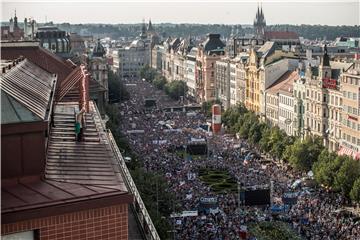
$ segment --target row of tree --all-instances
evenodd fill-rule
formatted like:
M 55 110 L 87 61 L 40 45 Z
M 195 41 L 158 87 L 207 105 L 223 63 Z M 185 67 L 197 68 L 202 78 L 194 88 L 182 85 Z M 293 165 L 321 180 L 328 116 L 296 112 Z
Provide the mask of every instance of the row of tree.
M 177 81 L 167 82 L 166 78 L 160 74 L 154 69 L 150 67 L 148 66 L 150 65 L 146 65 L 141 69 L 140 70 L 140 77 L 151 83 L 156 87 L 161 90 L 164 90 L 167 95 L 171 98 L 175 100 L 179 100 L 182 96 L 185 97 L 188 90 L 188 88 L 185 82 L 181 80 Z
M 242 138 L 247 139 L 249 143 L 258 148 L 262 151 L 269 154 L 274 158 L 287 162 L 295 169 L 301 171 L 307 171 L 312 170 L 317 183 L 327 187 L 334 191 L 337 191 L 357 202 L 360 202 L 360 162 L 346 156 L 338 156 L 324 148 L 322 144 L 322 139 L 318 137 L 308 137 L 304 139 L 289 136 L 277 126 L 271 127 L 265 123 L 260 121 L 256 114 L 247 110 L 242 104 L 225 111 L 222 118 L 224 124 L 229 132 L 238 134 Z
M 112 104 L 107 106 L 106 112 L 109 118 L 107 122 L 107 128 L 110 129 L 118 146 L 124 157 L 131 157 L 131 161 L 126 164 L 129 169 L 132 177 L 151 217 L 161 239 L 167 239 L 170 237 L 169 232 L 171 229 L 171 225 L 168 220 L 171 213 L 172 213 L 175 207 L 177 211 L 179 205 L 176 201 L 175 195 L 167 190 L 169 187 L 166 180 L 163 175 L 164 174 L 153 172 L 149 172 L 144 169 L 143 162 L 139 160 L 138 156 L 133 152 L 126 138 L 122 133 L 119 127 L 120 126 L 121 116 L 118 106 Z

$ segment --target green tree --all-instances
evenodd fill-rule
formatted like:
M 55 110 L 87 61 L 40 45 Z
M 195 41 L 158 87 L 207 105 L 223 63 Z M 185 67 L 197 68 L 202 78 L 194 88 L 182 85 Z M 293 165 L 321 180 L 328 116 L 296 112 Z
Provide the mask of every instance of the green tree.
M 271 147 L 270 154 L 271 152 L 271 155 L 279 159 L 281 159 L 287 145 L 287 144 L 285 141 L 286 133 L 282 130 L 279 129 L 279 127 L 273 127 L 271 130 L 271 134 L 270 136 L 269 143 Z
M 140 69 L 140 77 L 151 83 L 154 79 L 157 74 L 156 70 L 152 68 L 147 64 L 148 65 L 146 65 Z
M 314 177 L 317 183 L 332 188 L 334 187 L 334 183 L 335 177 L 338 171 L 343 163 L 344 159 L 344 157 L 340 157 L 335 154 L 337 153 L 330 152 L 326 149 L 324 149 L 319 156 L 317 162 L 315 162 L 312 168 L 314 175 Z
M 159 89 L 162 90 L 163 90 L 167 82 L 165 77 L 158 74 L 153 81 L 154 86 Z
M 303 141 L 300 140 L 302 139 L 297 139 L 294 143 L 294 144 L 289 147 L 286 154 L 291 165 L 296 169 L 300 170 L 309 171 L 317 160 L 319 155 L 323 148 L 322 144 L 321 143 L 321 139 L 315 138 L 309 138 L 311 137 L 307 138 Z
M 350 192 L 350 198 L 354 201 L 358 203 L 360 203 L 360 178 L 358 178 L 354 183 L 352 188 Z
M 108 74 L 108 82 L 109 98 L 109 102 L 112 103 L 128 100 L 130 97 L 130 95 L 125 86 L 118 76 L 111 71 L 109 71 Z
M 238 132 L 240 127 L 237 123 L 239 119 L 243 117 L 245 113 L 249 112 L 248 111 L 245 107 L 244 105 L 240 104 L 237 105 L 228 109 L 223 113 L 222 117 L 222 121 L 227 128 L 228 128 L 229 132 L 234 133 Z
M 262 136 L 260 142 L 259 140 L 259 145 L 262 151 L 269 153 L 272 147 L 271 143 L 270 142 L 271 133 L 271 129 L 267 126 L 262 129 Z
M 179 100 L 180 98 L 180 96 L 185 96 L 188 89 L 186 83 L 183 81 L 174 81 L 167 83 L 165 86 L 165 91 L 171 98 L 175 100 Z
M 356 179 L 360 177 L 360 162 L 353 159 L 349 157 L 346 157 L 335 178 L 335 183 L 334 185 L 335 189 L 341 191 L 345 196 L 349 196 L 349 194 L 351 190 Z

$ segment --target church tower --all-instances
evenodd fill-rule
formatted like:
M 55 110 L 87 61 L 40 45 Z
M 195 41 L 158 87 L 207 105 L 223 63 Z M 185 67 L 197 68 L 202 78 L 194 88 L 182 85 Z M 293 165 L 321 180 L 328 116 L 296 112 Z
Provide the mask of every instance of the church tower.
M 255 20 L 254 21 L 254 33 L 256 38 L 264 38 L 266 23 L 266 21 L 263 13 L 262 6 L 259 9 L 259 5 L 258 7 Z
M 324 48 L 324 54 L 321 59 L 321 61 L 319 67 L 319 78 L 322 79 L 327 78 L 331 78 L 331 69 L 329 56 L 327 52 L 327 45 L 325 45 Z

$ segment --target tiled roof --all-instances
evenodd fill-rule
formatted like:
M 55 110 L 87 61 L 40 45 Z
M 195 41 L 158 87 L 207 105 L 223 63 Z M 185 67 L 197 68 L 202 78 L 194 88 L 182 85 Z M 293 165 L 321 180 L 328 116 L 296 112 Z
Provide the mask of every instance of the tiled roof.
M 56 99 L 57 101 L 61 101 L 67 93 L 75 87 L 76 90 L 78 90 L 78 85 L 80 80 L 85 77 L 80 66 L 78 66 L 68 75 L 66 79 L 65 79 L 59 84 Z
M 292 93 L 293 89 L 293 84 L 295 80 L 299 78 L 299 76 L 297 72 L 295 71 L 287 71 L 273 84 L 269 87 L 266 91 L 271 94 L 276 94 L 280 92 Z
M 84 140 L 81 142 L 75 142 L 75 132 L 74 125 L 75 121 L 74 110 L 78 110 L 78 102 L 71 103 L 60 103 L 55 106 L 55 116 L 54 114 L 55 125 L 52 129 L 49 140 L 45 173 L 45 178 L 24 179 L 14 184 L 3 180 L 1 199 L 2 220 L 7 220 L 6 214 L 10 215 L 15 213 L 34 209 L 38 212 L 44 208 L 54 206 L 60 206 L 98 199 L 102 199 L 111 196 L 116 196 L 117 203 L 128 203 L 132 202 L 132 196 L 128 191 L 120 172 L 120 166 L 118 165 L 115 153 L 110 146 L 109 140 L 101 123 L 101 118 L 92 101 L 90 104 L 90 113 L 85 114 L 86 127 L 84 131 Z
M 52 96 L 51 95 L 55 81 L 53 75 L 47 72 L 36 65 L 25 59 L 12 68 L 7 72 L 1 75 L 0 80 L 1 80 L 0 85 L 2 93 L 7 95 L 1 98 L 4 100 L 4 106 L 2 103 L 2 123 L 19 122 L 32 120 L 35 121 L 39 119 L 44 120 L 46 118 Z M 26 112 L 26 110 L 37 116 L 38 119 L 34 116 L 30 118 L 31 114 Z
M 297 33 L 296 32 L 280 31 L 267 31 L 269 32 L 265 32 L 265 39 L 295 39 L 299 39 L 299 37 Z
M 72 71 L 73 69 L 66 64 L 61 58 L 57 56 L 53 53 L 39 46 L 19 46 L 19 44 L 3 43 L 1 45 L 1 59 L 13 60 L 23 56 L 40 67 L 49 72 L 52 73 L 58 74 L 58 84 L 62 82 Z

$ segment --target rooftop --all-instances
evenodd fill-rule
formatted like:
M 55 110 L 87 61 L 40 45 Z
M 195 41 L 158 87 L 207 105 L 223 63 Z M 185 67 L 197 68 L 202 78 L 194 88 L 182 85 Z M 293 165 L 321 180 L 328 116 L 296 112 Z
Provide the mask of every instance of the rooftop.
M 132 196 L 127 190 L 120 172 L 120 166 L 118 165 L 115 152 L 110 146 L 109 140 L 100 120 L 100 115 L 93 102 L 90 102 L 90 111 L 85 115 L 86 123 L 86 128 L 84 132 L 84 141 L 80 142 L 75 142 L 75 135 L 74 124 L 75 120 L 74 111 L 78 109 L 78 102 L 58 103 L 55 108 L 55 126 L 52 130 L 50 135 L 47 156 L 45 176 L 42 178 L 22 179 L 17 182 L 9 180 L 2 180 L 1 206 L 3 223 L 15 221 L 21 219 L 31 218 L 45 216 L 55 212 L 74 211 L 76 204 L 85 201 L 95 206 L 100 206 L 103 204 L 110 204 L 106 201 L 111 201 L 115 204 L 132 202 Z M 47 207 L 52 207 L 49 214 Z M 59 208 L 53 208 L 56 206 L 62 206 Z
M 1 112 L 2 116 L 1 120 L 1 124 L 21 122 L 43 121 L 47 119 L 48 112 L 52 101 L 54 86 L 56 82 L 56 77 L 52 74 L 49 73 L 32 63 L 27 59 L 20 61 L 0 76 L 1 98 L 2 102 L 1 107 Z
M 297 71 L 287 71 L 272 85 L 266 90 L 269 94 L 273 94 L 275 95 L 281 92 L 284 93 L 291 93 L 292 95 L 293 87 L 293 82 L 299 78 L 299 75 Z
M 58 78 L 58 83 L 62 82 L 71 72 L 73 69 L 66 64 L 62 59 L 51 52 L 39 46 L 39 42 L 29 41 L 25 41 L 21 42 L 1 42 L 1 59 L 12 60 L 16 59 L 22 56 L 26 58 L 48 72 L 53 74 L 57 74 Z
M 265 39 L 285 39 L 283 40 L 290 39 L 297 39 L 298 41 L 299 37 L 298 34 L 296 32 L 284 31 L 269 31 L 265 32 Z

